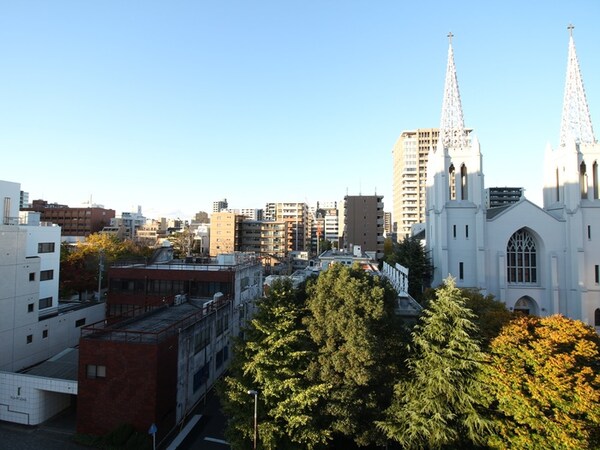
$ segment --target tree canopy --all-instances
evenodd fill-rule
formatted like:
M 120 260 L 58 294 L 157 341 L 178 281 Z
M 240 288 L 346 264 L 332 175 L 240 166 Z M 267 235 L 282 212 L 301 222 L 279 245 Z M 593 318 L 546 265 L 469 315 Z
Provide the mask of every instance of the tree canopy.
M 485 414 L 485 401 L 483 385 L 478 375 L 485 363 L 485 355 L 479 347 L 473 312 L 465 306 L 466 300 L 459 289 L 455 287 L 453 279 L 448 278 L 443 287 L 437 290 L 435 300 L 431 301 L 414 329 L 412 336 L 411 353 L 408 359 L 408 377 L 396 383 L 393 401 L 387 412 L 387 418 L 377 424 L 389 437 L 408 449 L 430 448 L 436 449 L 448 446 L 452 448 L 464 448 L 484 442 L 490 426 Z
M 520 317 L 504 327 L 500 335 L 492 341 L 490 361 L 483 375 L 483 380 L 489 387 L 490 396 L 496 408 L 498 432 L 491 437 L 490 446 L 497 448 L 587 449 L 600 447 L 600 338 L 594 329 L 580 322 L 557 315 L 542 318 L 531 316 Z
M 246 334 L 246 340 L 235 346 L 234 363 L 221 389 L 221 396 L 224 409 L 231 418 L 226 435 L 235 448 L 246 448 L 253 434 L 251 400 L 247 394 L 248 390 L 258 390 L 259 414 L 259 432 L 261 448 L 276 450 L 302 448 L 313 449 L 324 445 L 331 437 L 321 426 L 317 409 L 328 388 L 327 384 L 310 382 L 306 376 L 310 362 L 314 357 L 315 348 L 302 322 L 305 312 L 305 298 L 302 291 L 294 289 L 289 278 L 274 281 L 265 297 L 258 304 L 258 310 Z
M 102 259 L 105 272 L 109 265 L 115 261 L 122 259 L 130 259 L 145 258 L 151 255 L 152 249 L 137 244 L 130 240 L 122 240 L 113 235 L 101 233 L 96 233 L 88 236 L 85 240 L 74 245 L 65 243 L 61 245 L 60 291 L 62 296 L 80 292 L 97 290 L 100 265 L 100 260 Z
M 409 294 L 416 300 L 420 302 L 423 300 L 423 292 L 429 285 L 431 277 L 432 268 L 430 260 L 420 240 L 414 237 L 406 237 L 399 243 L 393 244 L 392 251 L 386 254 L 384 261 L 393 266 L 397 263 L 409 269 L 408 277 L 409 287 Z
M 396 294 L 391 285 L 378 277 L 369 274 L 357 266 L 349 267 L 339 264 L 334 264 L 321 274 L 308 291 L 308 306 L 310 313 L 306 320 L 309 332 L 318 348 L 318 354 L 310 374 L 315 383 L 330 385 L 322 412 L 332 433 L 348 437 L 360 445 L 381 443 L 381 436 L 373 426 L 374 421 L 381 417 L 382 405 L 389 403 L 394 379 L 397 375 L 400 348 L 399 327 L 394 311 L 396 303 Z

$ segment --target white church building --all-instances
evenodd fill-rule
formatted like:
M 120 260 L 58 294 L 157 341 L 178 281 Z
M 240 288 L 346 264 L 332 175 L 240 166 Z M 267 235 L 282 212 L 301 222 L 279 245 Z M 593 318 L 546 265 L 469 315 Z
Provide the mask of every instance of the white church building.
M 437 286 L 450 275 L 456 279 L 457 286 L 479 289 L 505 303 L 508 308 L 542 316 L 560 314 L 591 324 L 600 327 L 600 208 L 598 170 L 600 146 L 595 139 L 572 35 L 572 26 L 568 52 L 568 63 L 559 146 L 553 150 L 549 145 L 544 156 L 543 209 L 524 198 L 512 205 L 486 209 L 482 156 L 477 138 L 465 129 L 450 34 L 450 41 L 438 146 L 430 150 L 427 169 L 426 246 L 434 266 L 432 286 Z

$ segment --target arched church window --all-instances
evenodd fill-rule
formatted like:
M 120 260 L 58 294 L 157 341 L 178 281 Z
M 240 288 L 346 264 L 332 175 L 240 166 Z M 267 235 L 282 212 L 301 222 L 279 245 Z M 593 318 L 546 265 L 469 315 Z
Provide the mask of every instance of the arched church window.
M 581 193 L 581 197 L 582 199 L 587 198 L 587 182 L 586 165 L 584 161 L 580 164 L 579 177 L 580 189 Z
M 559 170 L 560 169 L 556 168 L 556 174 L 555 178 L 556 184 L 556 202 L 559 202 L 560 200 L 560 193 L 559 174 Z
M 600 327 L 600 308 L 597 308 L 594 313 L 594 326 L 596 327 Z
M 455 169 L 453 164 L 451 164 L 449 168 L 449 199 L 452 200 L 456 200 L 456 176 Z
M 593 164 L 592 168 L 593 186 L 593 191 L 594 189 L 593 195 L 593 199 L 598 199 L 599 197 L 599 193 L 598 188 L 599 190 L 598 181 L 598 164 L 596 160 Z
M 467 169 L 464 163 L 461 167 L 461 200 L 466 200 L 468 199 L 468 195 L 467 174 Z
M 510 283 L 537 283 L 537 263 L 536 244 L 534 238 L 526 229 L 522 228 L 514 233 L 508 241 L 507 250 L 507 281 Z

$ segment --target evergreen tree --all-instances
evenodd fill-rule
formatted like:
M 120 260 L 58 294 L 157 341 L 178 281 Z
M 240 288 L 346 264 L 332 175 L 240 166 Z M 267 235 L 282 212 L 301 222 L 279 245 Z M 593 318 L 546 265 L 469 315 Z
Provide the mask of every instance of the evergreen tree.
M 581 322 L 556 315 L 542 318 L 530 316 L 521 317 L 511 322 L 491 344 L 491 361 L 484 371 L 483 380 L 487 385 L 497 410 L 498 433 L 491 436 L 490 445 L 495 448 L 566 449 L 600 449 L 600 338 L 594 329 Z
M 360 445 L 383 443 L 381 433 L 377 432 L 373 422 L 381 418 L 381 411 L 385 410 L 391 396 L 393 383 L 398 371 L 400 341 L 398 337 L 400 328 L 394 310 L 396 303 L 396 294 L 390 284 L 376 276 L 372 276 L 357 266 L 351 268 L 335 263 L 321 274 L 309 290 L 308 306 L 310 311 L 307 321 L 308 329 L 318 348 L 318 358 L 313 364 L 310 376 L 316 386 L 324 385 L 329 387 L 321 412 L 328 426 L 323 431 L 330 431 L 334 436 L 350 438 Z
M 484 387 L 479 377 L 485 357 L 475 337 L 477 332 L 472 311 L 465 306 L 465 299 L 459 289 L 455 287 L 453 279 L 448 278 L 443 287 L 437 290 L 436 299 L 430 302 L 412 333 L 412 347 L 408 362 L 409 376 L 395 386 L 394 397 L 385 420 L 377 423 L 387 436 L 408 449 L 466 448 L 483 443 L 490 428 L 490 424 L 484 413 L 486 405 Z
M 430 260 L 420 240 L 414 237 L 405 237 L 400 243 L 394 244 L 393 250 L 384 257 L 384 261 L 393 266 L 397 263 L 409 269 L 408 277 L 409 289 L 409 294 L 416 300 L 420 302 L 423 300 L 423 292 L 429 285 L 431 278 L 432 268 Z
M 315 355 L 314 347 L 301 320 L 305 315 L 305 296 L 301 295 L 303 291 L 293 289 L 290 278 L 274 281 L 265 298 L 258 303 L 258 310 L 246 335 L 246 340 L 237 344 L 230 372 L 220 389 L 223 407 L 230 420 L 226 434 L 234 448 L 248 448 L 253 438 L 253 402 L 247 391 L 254 390 L 258 391 L 258 432 L 261 449 L 313 449 L 326 444 L 330 438 L 329 432 L 323 431 L 319 421 L 320 417 L 317 408 L 327 389 L 324 384 L 311 384 L 306 376 L 310 361 Z

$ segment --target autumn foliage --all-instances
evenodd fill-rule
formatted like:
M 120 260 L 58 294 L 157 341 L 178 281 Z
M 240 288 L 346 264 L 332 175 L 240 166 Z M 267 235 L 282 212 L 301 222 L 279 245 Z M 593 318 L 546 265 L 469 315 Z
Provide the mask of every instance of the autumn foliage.
M 489 387 L 490 395 L 495 404 L 497 432 L 490 441 L 491 446 L 497 448 L 537 448 L 586 449 L 599 447 L 600 407 L 600 338 L 594 329 L 579 321 L 572 320 L 559 315 L 544 317 L 525 316 L 512 321 L 491 344 L 489 362 L 484 373 L 484 380 Z

